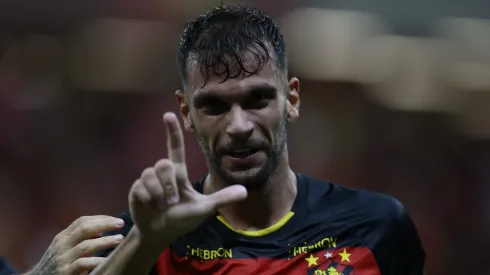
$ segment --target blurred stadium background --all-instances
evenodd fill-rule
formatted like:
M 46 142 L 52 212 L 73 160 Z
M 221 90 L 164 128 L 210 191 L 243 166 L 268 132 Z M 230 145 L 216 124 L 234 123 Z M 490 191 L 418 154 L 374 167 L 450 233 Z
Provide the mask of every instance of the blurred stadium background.
M 490 274 L 487 264 L 490 221 L 490 187 L 490 72 L 490 15 L 490 2 L 481 0 L 410 0 L 330 0 L 251 0 L 238 2 L 262 8 L 278 21 L 286 37 L 292 75 L 300 77 L 302 102 L 300 123 L 291 127 L 289 144 L 293 165 L 297 171 L 334 181 L 350 187 L 364 188 L 392 194 L 405 204 L 420 231 L 428 257 L 427 275 L 464 274 L 469 270 L 482 274 Z M 102 1 L 54 0 L 48 1 L 2 0 L 0 7 L 0 255 L 6 255 L 19 267 L 26 269 L 39 259 L 54 235 L 79 216 L 95 214 L 117 214 L 126 208 L 129 187 L 143 168 L 165 155 L 165 137 L 161 117 L 164 111 L 177 111 L 173 93 L 180 86 L 175 59 L 179 34 L 188 19 L 219 2 L 191 0 L 137 0 Z M 205 173 L 203 158 L 194 139 L 187 135 L 187 151 L 191 176 L 196 179 Z

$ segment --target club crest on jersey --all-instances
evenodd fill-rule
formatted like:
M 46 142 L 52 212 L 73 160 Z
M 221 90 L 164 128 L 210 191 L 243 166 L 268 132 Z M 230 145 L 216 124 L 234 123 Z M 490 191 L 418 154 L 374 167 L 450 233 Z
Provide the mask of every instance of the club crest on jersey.
M 305 260 L 308 264 L 307 273 L 309 275 L 353 275 L 354 266 L 347 265 L 352 262 L 350 258 L 353 253 L 349 253 L 347 249 L 344 248 L 341 253 L 332 253 L 332 251 L 326 250 L 324 255 L 320 256 L 320 255 L 315 256 L 314 254 L 310 254 Z
M 348 266 L 340 264 L 337 263 L 330 260 L 327 261 L 315 267 L 307 269 L 307 274 L 309 275 L 354 275 L 354 270 L 352 266 Z

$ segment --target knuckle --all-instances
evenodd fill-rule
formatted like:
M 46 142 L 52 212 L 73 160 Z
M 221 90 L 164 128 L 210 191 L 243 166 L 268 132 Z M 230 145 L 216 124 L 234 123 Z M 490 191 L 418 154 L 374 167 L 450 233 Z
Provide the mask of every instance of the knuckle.
M 78 225 L 82 225 L 91 219 L 91 217 L 87 216 L 83 216 L 79 217 L 76 221 L 76 222 Z
M 131 192 L 132 190 L 133 192 L 142 188 L 143 186 L 142 180 L 141 179 L 137 179 L 133 184 L 131 188 Z
M 55 247 L 59 244 L 63 237 L 64 237 L 65 233 L 66 232 L 62 231 L 56 235 L 55 236 L 53 239 L 52 243 Z
M 143 183 L 141 180 L 137 180 L 133 186 L 132 188 L 132 192 L 134 195 L 138 195 L 142 193 L 142 192 L 145 188 L 144 184 Z
M 154 175 L 155 173 L 155 169 L 152 167 L 148 168 L 147 168 L 143 170 L 142 175 L 142 179 L 145 179 Z
M 78 249 L 80 254 L 83 255 L 89 254 L 91 251 L 91 247 L 87 242 L 83 242 L 78 245 Z
M 148 198 L 146 198 L 147 189 L 142 181 L 138 180 L 136 184 L 134 185 L 130 194 L 130 198 L 136 198 L 137 200 L 144 201 Z
M 81 233 L 85 235 L 91 233 L 91 229 L 90 225 L 86 223 L 82 223 L 79 227 Z
M 160 159 L 155 165 L 155 169 L 160 172 L 164 172 L 169 171 L 173 169 L 173 162 L 167 159 Z

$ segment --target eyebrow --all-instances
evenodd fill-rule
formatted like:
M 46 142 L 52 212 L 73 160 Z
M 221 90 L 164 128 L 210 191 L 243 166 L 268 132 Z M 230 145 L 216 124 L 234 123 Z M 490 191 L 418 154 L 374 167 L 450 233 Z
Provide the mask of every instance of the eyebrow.
M 193 97 L 193 103 L 196 107 L 197 106 L 201 105 L 207 101 L 212 100 L 220 99 L 224 97 L 221 93 L 215 90 L 209 90 L 204 92 L 200 90 L 196 91 Z M 277 90 L 276 86 L 273 85 L 268 83 L 263 83 L 259 84 L 253 85 L 246 89 L 245 94 L 256 93 L 262 91 L 263 91 L 267 93 L 273 92 L 271 91 L 276 92 Z

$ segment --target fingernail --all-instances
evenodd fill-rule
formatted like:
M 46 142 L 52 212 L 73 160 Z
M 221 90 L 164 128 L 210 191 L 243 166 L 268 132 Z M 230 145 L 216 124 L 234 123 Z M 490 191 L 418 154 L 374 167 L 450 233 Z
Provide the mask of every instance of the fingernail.
M 116 225 L 116 226 L 120 227 L 124 226 L 124 220 L 120 219 L 117 219 L 115 223 Z
M 123 238 L 124 237 L 120 234 L 115 236 L 114 235 L 114 240 L 117 241 L 121 241 Z
M 176 196 L 172 196 L 168 198 L 167 199 L 167 204 L 169 204 L 169 205 L 178 203 L 178 197 Z

